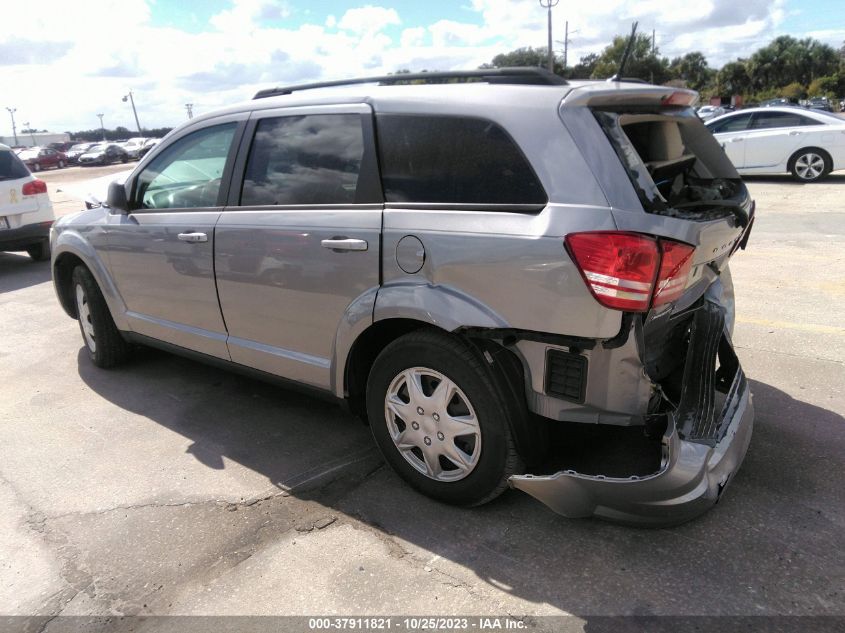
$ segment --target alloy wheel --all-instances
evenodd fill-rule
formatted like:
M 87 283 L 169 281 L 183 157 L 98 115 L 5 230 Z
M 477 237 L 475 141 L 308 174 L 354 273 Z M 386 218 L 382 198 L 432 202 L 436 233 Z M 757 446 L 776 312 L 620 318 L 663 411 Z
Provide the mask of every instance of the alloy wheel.
M 795 170 L 800 179 L 810 181 L 818 179 L 824 173 L 825 165 L 824 158 L 816 153 L 809 152 L 797 157 L 795 164 Z

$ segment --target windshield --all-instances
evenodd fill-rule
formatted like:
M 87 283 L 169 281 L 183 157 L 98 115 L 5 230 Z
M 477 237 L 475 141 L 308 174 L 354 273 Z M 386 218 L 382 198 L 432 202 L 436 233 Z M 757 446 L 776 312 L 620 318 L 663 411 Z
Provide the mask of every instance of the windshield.
M 19 158 L 13 152 L 6 150 L 0 150 L 0 181 L 11 180 L 22 178 L 29 176 L 29 171 Z
M 91 144 L 78 144 L 72 146 L 69 151 L 83 151 L 87 149 L 90 145 Z
M 98 152 L 105 151 L 108 146 L 108 144 L 98 144 L 93 146 L 88 149 L 89 152 Z

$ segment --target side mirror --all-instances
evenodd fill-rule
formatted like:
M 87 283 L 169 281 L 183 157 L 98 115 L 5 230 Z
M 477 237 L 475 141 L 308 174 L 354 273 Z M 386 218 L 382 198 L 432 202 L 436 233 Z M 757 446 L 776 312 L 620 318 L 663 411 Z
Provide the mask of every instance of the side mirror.
M 112 182 L 109 186 L 106 203 L 112 209 L 118 212 L 124 213 L 128 212 L 129 208 L 125 187 L 123 183 L 116 182 Z

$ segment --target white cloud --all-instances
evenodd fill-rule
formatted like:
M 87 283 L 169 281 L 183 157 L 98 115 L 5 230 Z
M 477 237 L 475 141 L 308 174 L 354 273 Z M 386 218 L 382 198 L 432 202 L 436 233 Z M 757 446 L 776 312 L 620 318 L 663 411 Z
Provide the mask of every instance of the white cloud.
M 367 5 L 366 6 L 347 10 L 338 22 L 338 28 L 358 34 L 363 34 L 377 32 L 382 30 L 388 26 L 402 24 L 396 9 Z
M 426 36 L 426 31 L 425 27 L 415 27 L 411 28 L 403 29 L 400 39 L 400 46 L 403 48 L 413 47 L 422 45 Z
M 97 127 L 96 113 L 104 112 L 106 126 L 134 127 L 131 108 L 120 99 L 132 88 L 143 126 L 175 125 L 185 119 L 184 103 L 194 103 L 195 114 L 251 97 L 258 89 L 280 84 L 392 72 L 403 67 L 413 71 L 474 68 L 501 53 L 523 46 L 545 46 L 546 13 L 531 0 L 472 0 L 467 10 L 455 14 L 461 19 L 444 19 L 433 10 L 430 23 L 403 24 L 399 12 L 388 6 L 367 5 L 351 9 L 339 17 L 317 18 L 293 12 L 294 1 L 233 0 L 229 8 L 212 17 L 207 31 L 196 33 L 151 25 L 151 11 L 156 11 L 152 0 L 41 0 L 36 3 L 8 2 L 4 8 L 4 23 L 27 26 L 0 41 L 0 79 L 4 99 L 0 106 L 17 107 L 17 117 L 38 127 L 59 131 Z M 661 53 L 671 58 L 696 49 L 704 52 L 713 66 L 747 55 L 782 33 L 786 13 L 784 0 L 700 0 L 694 7 L 666 5 L 664 0 L 592 0 L 588 3 L 560 3 L 554 10 L 554 40 L 563 40 L 564 20 L 569 20 L 571 39 L 568 61 L 575 63 L 583 54 L 601 51 L 614 35 L 628 33 L 632 19 L 640 21 L 640 31 L 650 33 L 654 27 Z M 831 23 L 829 29 L 792 35 L 817 37 L 838 47 L 845 38 L 845 32 Z M 86 24 L 86 32 L 104 36 L 80 37 L 68 35 L 71 24 Z M 12 133 L 7 116 L 5 126 L 0 118 L 0 135 Z

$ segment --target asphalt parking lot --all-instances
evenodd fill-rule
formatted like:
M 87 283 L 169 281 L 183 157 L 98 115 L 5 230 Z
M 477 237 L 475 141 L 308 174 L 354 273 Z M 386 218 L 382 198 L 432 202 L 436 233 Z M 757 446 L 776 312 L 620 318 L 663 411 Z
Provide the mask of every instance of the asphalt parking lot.
M 748 179 L 759 215 L 747 250 L 736 255 L 732 266 L 738 298 L 735 344 L 756 398 L 755 433 L 744 465 L 717 507 L 701 518 L 673 529 L 645 530 L 559 517 L 527 496 L 513 490 L 486 507 L 468 510 L 441 505 L 413 492 L 381 463 L 367 429 L 334 405 L 155 351 L 143 351 L 131 364 L 114 371 L 97 370 L 87 359 L 77 325 L 62 312 L 53 294 L 48 263 L 33 263 L 23 254 L 0 254 L 0 505 L 0 614 L 36 615 L 269 614 L 489 614 L 515 617 L 572 614 L 571 630 L 588 630 L 593 617 L 613 615 L 845 615 L 845 172 L 838 172 L 821 184 L 800 185 L 785 177 Z M 96 169 L 75 168 L 41 173 L 61 215 L 80 206 L 68 188 L 125 166 Z

